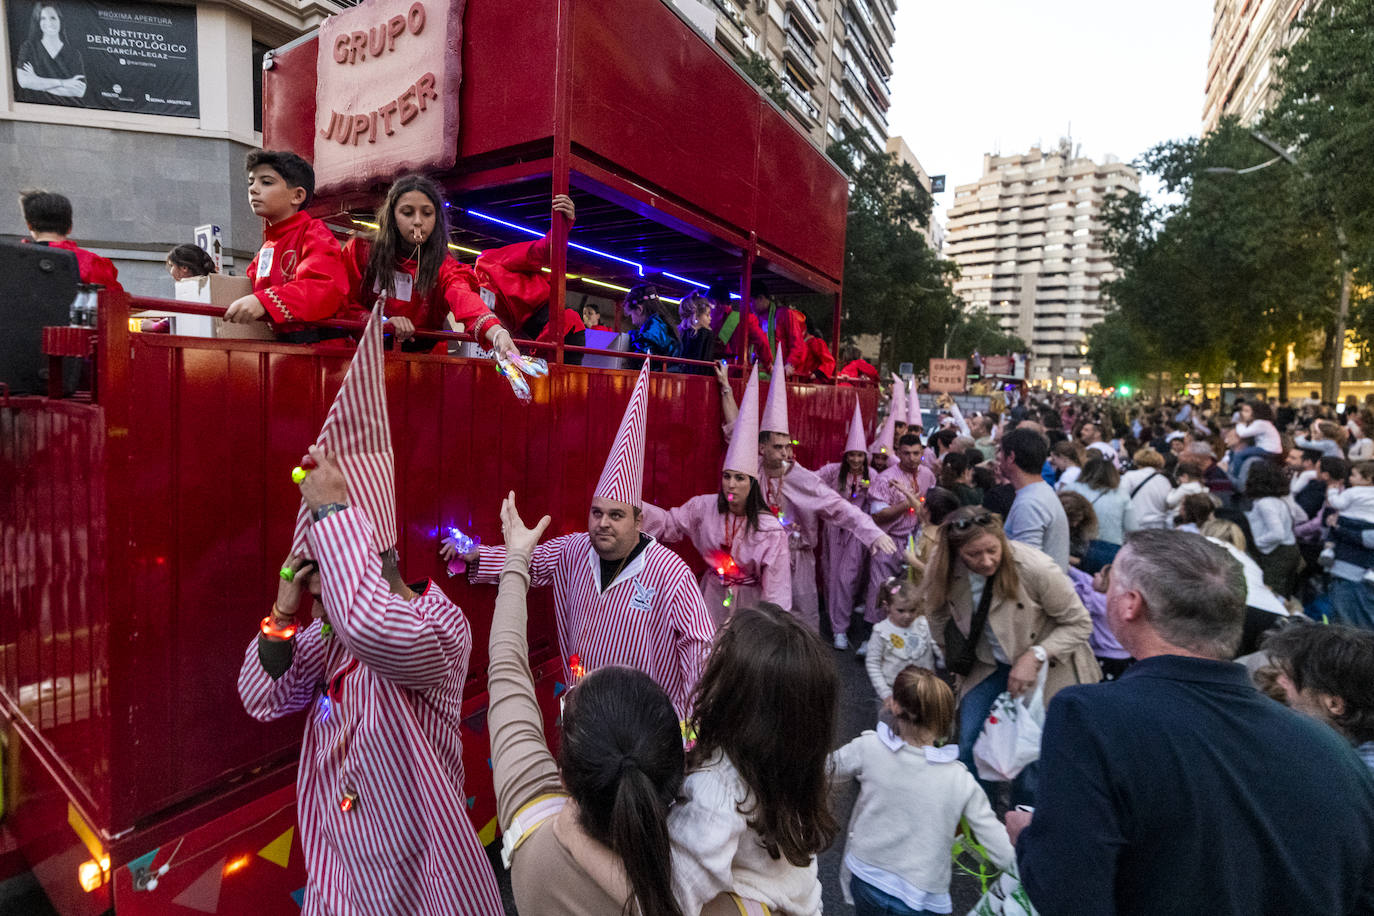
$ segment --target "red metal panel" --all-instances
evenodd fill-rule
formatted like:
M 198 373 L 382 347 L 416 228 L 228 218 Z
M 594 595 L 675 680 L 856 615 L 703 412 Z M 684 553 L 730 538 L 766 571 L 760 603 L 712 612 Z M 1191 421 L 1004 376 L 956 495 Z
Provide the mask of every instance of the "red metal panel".
M 263 136 L 265 148 L 291 150 L 313 163 L 317 78 L 318 37 L 314 35 L 285 51 L 273 52 L 272 68 L 264 73 L 262 93 L 263 103 Z
M 460 160 L 526 144 L 549 141 L 554 135 L 554 92 L 553 67 L 556 56 L 555 33 L 557 0 L 468 0 L 465 11 L 463 61 L 464 77 L 460 100 L 459 172 L 466 171 Z
M 758 150 L 759 186 L 761 190 L 756 209 L 756 227 L 760 243 L 777 248 L 837 280 L 842 276 L 848 189 L 847 180 L 830 161 L 822 155 L 779 113 L 770 107 L 763 114 Z

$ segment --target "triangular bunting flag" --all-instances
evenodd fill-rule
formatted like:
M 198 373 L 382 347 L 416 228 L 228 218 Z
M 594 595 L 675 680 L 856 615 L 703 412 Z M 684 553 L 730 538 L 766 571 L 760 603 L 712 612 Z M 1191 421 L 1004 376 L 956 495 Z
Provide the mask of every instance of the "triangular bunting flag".
M 298 907 L 303 907 L 303 900 L 305 892 L 305 886 L 289 894 Z
M 144 854 L 130 861 L 126 866 L 129 870 L 131 874 L 136 876 L 141 872 L 150 868 L 157 855 L 159 848 L 155 848 L 150 852 Z
M 228 858 L 221 858 L 174 899 L 172 903 L 201 912 L 213 914 L 217 913 L 223 873 Z
M 497 818 L 492 818 L 479 832 L 479 842 L 485 847 L 494 841 L 497 830 Z
M 294 835 L 294 826 L 290 828 L 257 852 L 259 856 L 283 868 L 288 868 L 291 846 Z
M 554 687 L 554 695 L 555 697 L 560 695 L 567 689 L 565 685 L 561 683 L 556 681 Z
M 476 800 L 476 796 L 468 796 L 466 800 L 466 806 L 470 811 L 474 808 Z

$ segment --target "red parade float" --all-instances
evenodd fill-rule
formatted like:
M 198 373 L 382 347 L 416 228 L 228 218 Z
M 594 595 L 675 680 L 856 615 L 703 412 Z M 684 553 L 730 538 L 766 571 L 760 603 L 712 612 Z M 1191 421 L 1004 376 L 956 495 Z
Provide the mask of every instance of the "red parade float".
M 234 683 L 291 538 L 299 497 L 289 473 L 319 429 L 350 356 L 339 344 L 306 345 L 132 333 L 131 309 L 218 315 L 222 308 L 101 295 L 97 329 L 51 336 L 53 357 L 93 347 L 91 395 L 0 397 L 0 704 L 6 721 L 0 878 L 30 868 L 61 914 L 294 913 L 305 881 L 293 802 L 301 719 L 260 725 L 243 712 Z M 450 195 L 454 245 L 462 256 L 545 233 L 551 194 L 570 193 L 578 206 L 571 248 L 563 220 L 554 220 L 550 315 L 557 331 L 569 293 L 601 293 L 650 279 L 676 298 L 721 276 L 766 277 L 777 294 L 816 292 L 835 296 L 837 327 L 848 185 L 843 176 L 792 122 L 667 5 L 636 0 L 469 0 L 450 3 L 370 0 L 336 41 L 315 33 L 274 52 L 264 77 L 264 141 L 315 161 L 321 192 L 311 209 L 343 231 L 372 212 L 393 176 L 417 166 L 435 174 Z M 485 843 L 496 835 L 484 715 L 487 622 L 495 592 L 444 575 L 436 540 L 451 525 L 496 542 L 500 496 L 513 488 L 526 512 L 554 515 L 552 535 L 585 528 L 589 498 L 633 383 L 634 373 L 566 364 L 575 347 L 528 345 L 551 363 L 524 407 L 489 361 L 426 353 L 387 353 L 387 380 L 395 446 L 401 567 L 412 580 L 430 574 L 465 610 L 475 630 L 463 733 L 469 814 Z M 718 488 L 720 408 L 712 376 L 655 371 L 648 417 L 645 497 L 667 506 Z M 814 467 L 842 450 L 856 390 L 803 384 L 790 388 L 791 412 L 801 462 Z M 551 722 L 561 687 L 550 596 L 537 590 L 531 601 L 531 660 Z M 316 92 L 328 68 L 351 69 L 378 86 L 374 100 Z M 460 65 L 389 52 L 431 34 L 460 55 Z M 326 162 L 329 148 L 369 155 L 367 163 Z M 447 147 L 415 147 L 403 134 L 447 136 Z M 331 125 L 367 139 L 343 147 Z M 877 392 L 858 391 L 870 419 Z

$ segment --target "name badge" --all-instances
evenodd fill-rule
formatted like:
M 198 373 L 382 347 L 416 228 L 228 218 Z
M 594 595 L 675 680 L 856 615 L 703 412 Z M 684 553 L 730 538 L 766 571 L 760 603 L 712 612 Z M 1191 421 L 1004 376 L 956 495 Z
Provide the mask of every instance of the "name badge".
M 256 276 L 262 278 L 270 277 L 272 270 L 274 258 L 274 248 L 270 245 L 264 245 L 260 250 L 258 254 L 258 261 L 256 271 Z
M 393 275 L 393 285 L 395 292 L 393 298 L 404 301 L 410 301 L 413 291 L 413 278 L 408 272 L 396 271 Z M 373 290 L 374 294 L 379 294 L 383 291 L 380 277 L 374 279 Z
M 489 310 L 494 309 L 496 302 L 496 297 L 494 291 L 484 287 L 480 288 L 480 297 Z

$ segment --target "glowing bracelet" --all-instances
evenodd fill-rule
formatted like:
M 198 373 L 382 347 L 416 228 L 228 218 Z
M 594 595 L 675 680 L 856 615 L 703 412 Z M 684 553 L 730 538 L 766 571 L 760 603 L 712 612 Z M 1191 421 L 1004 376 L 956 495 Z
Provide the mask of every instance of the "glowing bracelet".
M 298 627 L 294 622 L 284 627 L 279 628 L 275 627 L 271 614 L 263 619 L 260 625 L 260 630 L 262 635 L 272 638 L 284 641 L 290 640 L 296 635 Z

